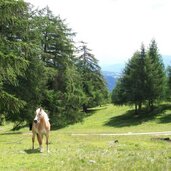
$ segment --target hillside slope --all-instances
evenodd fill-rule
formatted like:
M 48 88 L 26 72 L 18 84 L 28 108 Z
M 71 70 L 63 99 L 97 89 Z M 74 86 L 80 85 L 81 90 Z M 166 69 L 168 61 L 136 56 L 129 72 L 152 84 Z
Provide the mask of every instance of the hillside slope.
M 115 106 L 111 104 L 105 106 L 92 109 L 90 116 L 86 117 L 83 121 L 74 125 L 71 125 L 63 129 L 59 130 L 60 131 L 67 133 L 116 133 L 137 132 L 141 132 L 170 131 L 171 129 L 171 114 L 170 105 L 163 105 L 159 108 L 154 111 L 150 114 L 146 114 L 138 116 L 139 115 L 135 115 L 131 108 L 127 106 Z

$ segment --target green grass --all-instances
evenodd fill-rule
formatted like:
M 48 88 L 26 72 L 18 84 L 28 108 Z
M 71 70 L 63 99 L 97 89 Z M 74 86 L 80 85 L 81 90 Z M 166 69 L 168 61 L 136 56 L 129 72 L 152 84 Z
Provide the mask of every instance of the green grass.
M 160 140 L 160 138 L 171 137 L 171 136 L 146 136 L 142 135 L 132 136 L 93 136 L 92 133 L 104 133 L 139 132 L 164 131 L 169 131 L 171 127 L 171 111 L 168 106 L 164 106 L 145 118 L 141 116 L 134 116 L 132 112 L 128 112 L 129 107 L 117 107 L 110 105 L 99 108 L 95 108 L 93 112 L 81 123 L 75 124 L 59 130 L 52 130 L 50 136 L 50 153 L 46 153 L 45 142 L 44 145 L 44 153 L 39 153 L 38 149 L 32 150 L 31 147 L 31 132 L 28 131 L 28 128 L 24 128 L 19 131 L 10 131 L 12 125 L 10 124 L 0 128 L 0 170 L 19 171 L 37 171 L 41 170 L 48 171 L 80 171 L 78 170 L 87 171 L 118 171 L 137 170 L 167 171 L 171 170 L 171 142 Z M 90 133 L 90 135 L 84 136 L 72 136 L 71 133 Z M 36 147 L 38 147 L 38 143 L 36 142 Z
M 132 110 L 134 109 L 127 106 L 121 107 L 111 105 L 107 105 L 100 108 L 95 108 L 93 114 L 88 117 L 84 119 L 84 121 L 74 125 L 66 127 L 66 128 L 61 130 L 62 132 L 73 133 L 111 133 L 132 132 L 143 132 L 164 131 L 169 131 L 171 127 L 171 112 L 170 105 L 164 103 L 161 107 L 153 111 L 153 113 L 145 113 L 138 116 L 134 114 Z

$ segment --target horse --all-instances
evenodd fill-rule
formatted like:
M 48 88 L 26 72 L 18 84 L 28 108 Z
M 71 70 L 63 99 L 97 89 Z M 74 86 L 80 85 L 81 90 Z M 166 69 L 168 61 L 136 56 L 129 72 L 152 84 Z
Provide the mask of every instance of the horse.
M 46 137 L 47 152 L 49 152 L 49 148 L 48 145 L 50 129 L 50 124 L 49 119 L 47 114 L 42 108 L 38 108 L 35 113 L 36 113 L 36 115 L 33 121 L 32 128 L 32 149 L 34 149 L 35 134 L 36 135 L 37 133 L 37 139 L 39 144 L 40 152 L 43 152 L 42 143 L 43 139 L 43 135 L 47 136 Z

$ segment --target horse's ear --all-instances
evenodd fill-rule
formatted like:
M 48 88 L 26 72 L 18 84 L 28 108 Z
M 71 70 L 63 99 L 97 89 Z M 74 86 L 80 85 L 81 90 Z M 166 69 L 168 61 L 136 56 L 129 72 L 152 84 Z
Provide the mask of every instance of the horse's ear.
M 42 111 L 42 107 L 40 107 L 40 113 Z

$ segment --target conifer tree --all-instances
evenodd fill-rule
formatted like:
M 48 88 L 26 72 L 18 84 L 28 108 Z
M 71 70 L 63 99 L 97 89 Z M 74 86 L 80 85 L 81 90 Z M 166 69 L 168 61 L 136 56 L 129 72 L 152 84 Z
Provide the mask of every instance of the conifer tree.
M 27 59 L 27 55 L 24 49 L 27 45 L 26 41 L 27 37 L 25 33 L 27 29 L 27 24 L 28 14 L 27 5 L 22 1 L 14 1 L 16 0 L 10 1 L 2 0 L 0 3 L 0 72 L 0 114 L 4 113 L 7 115 L 12 116 L 11 114 L 17 113 L 25 106 L 26 102 L 11 90 L 6 87 L 10 86 L 13 87 L 17 87 L 19 83 L 18 82 L 18 76 L 23 77 L 27 68 L 29 63 Z
M 170 100 L 171 98 L 171 66 L 168 66 L 166 72 L 167 83 L 166 84 L 166 99 Z
M 161 57 L 158 51 L 158 48 L 155 40 L 152 40 L 150 46 L 149 44 L 148 54 L 147 61 L 148 59 L 146 66 L 148 72 L 147 75 L 147 87 L 146 91 L 147 93 L 147 97 L 149 108 L 151 108 L 152 110 L 155 101 L 157 100 L 161 100 L 164 96 L 165 86 L 165 71 L 163 62 Z
M 123 81 L 124 81 L 122 77 L 118 79 L 117 82 L 116 86 L 113 90 L 111 95 L 111 99 L 112 103 L 118 105 L 122 105 L 127 104 L 127 94 L 125 90 L 123 84 L 124 86 Z
M 153 39 L 152 41 L 149 48 L 147 52 L 145 52 L 145 49 L 143 44 L 140 52 L 136 52 L 125 67 L 123 74 L 117 85 L 115 90 L 113 90 L 112 95 L 112 102 L 115 104 L 134 104 L 135 106 L 135 110 L 136 112 L 140 111 L 143 104 L 148 106 L 147 107 L 152 110 L 155 102 L 161 100 L 163 96 L 164 98 L 165 82 L 165 74 L 164 67 L 161 56 L 159 55 L 157 46 L 155 41 Z
M 137 110 L 141 110 L 142 104 L 143 104 L 145 100 L 145 96 L 144 92 L 145 88 L 145 59 L 146 57 L 144 45 L 142 43 L 141 52 L 139 52 L 137 51 L 130 60 L 126 66 L 124 71 L 122 80 L 123 88 L 125 91 L 125 93 L 128 105 L 129 104 L 134 104 L 135 106 L 135 110 L 137 113 Z
M 85 114 L 79 110 L 84 103 L 93 106 L 101 103 L 107 95 L 107 87 L 106 90 L 104 80 L 101 74 L 100 69 L 95 58 L 89 54 L 88 63 L 81 70 L 78 66 L 81 64 L 81 59 L 76 62 L 75 53 L 75 45 L 73 41 L 73 36 L 76 35 L 72 31 L 59 16 L 54 16 L 48 7 L 41 10 L 33 10 L 31 5 L 21 0 L 2 0 L 0 3 L 0 83 L 0 115 L 3 114 L 9 119 L 17 123 L 18 125 L 24 121 L 30 122 L 33 119 L 35 108 L 39 106 L 45 107 L 45 109 L 49 111 L 52 125 L 60 126 L 64 126 L 70 123 L 81 120 Z M 83 77 L 85 76 L 88 84 L 85 84 Z M 85 71 L 85 75 L 81 75 L 83 70 Z
M 97 60 L 88 48 L 85 42 L 81 42 L 81 46 L 79 48 L 79 53 L 77 63 L 78 70 L 82 78 L 82 82 L 83 90 L 86 96 L 86 99 L 83 105 L 83 111 L 87 112 L 87 108 L 90 107 L 97 106 L 95 105 L 100 105 L 104 99 L 107 99 L 108 97 L 108 93 L 104 79 L 101 73 L 101 69 L 99 65 Z
M 37 20 L 40 30 L 39 30 L 42 36 L 41 39 L 42 50 L 41 58 L 45 65 L 47 70 L 49 70 L 50 77 L 48 80 L 47 86 L 48 88 L 45 93 L 44 99 L 41 103 L 51 112 L 50 116 L 56 126 L 63 126 L 69 123 L 71 123 L 79 120 L 83 118 L 83 113 L 80 113 L 79 110 L 82 103 L 83 95 L 79 73 L 77 71 L 75 66 L 74 53 L 74 44 L 72 39 L 75 34 L 71 31 L 60 17 L 55 17 L 52 13 L 48 7 L 38 12 Z

